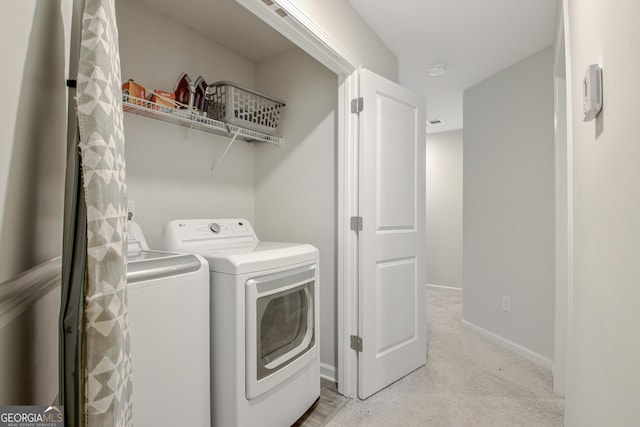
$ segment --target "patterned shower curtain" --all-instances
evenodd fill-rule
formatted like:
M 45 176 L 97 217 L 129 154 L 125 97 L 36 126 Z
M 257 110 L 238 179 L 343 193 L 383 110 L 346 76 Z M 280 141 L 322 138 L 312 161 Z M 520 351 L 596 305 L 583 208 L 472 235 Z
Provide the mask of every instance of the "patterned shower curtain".
M 132 426 L 132 394 L 130 340 L 127 311 L 126 278 L 127 234 L 127 209 L 120 65 L 114 0 L 85 0 L 80 48 L 77 84 L 77 106 L 80 158 L 80 175 L 74 178 L 83 185 L 76 188 L 78 200 L 72 203 L 75 210 L 72 230 L 67 252 L 74 259 L 67 261 L 68 271 L 64 276 L 63 301 L 64 355 L 62 381 L 63 402 L 69 426 Z

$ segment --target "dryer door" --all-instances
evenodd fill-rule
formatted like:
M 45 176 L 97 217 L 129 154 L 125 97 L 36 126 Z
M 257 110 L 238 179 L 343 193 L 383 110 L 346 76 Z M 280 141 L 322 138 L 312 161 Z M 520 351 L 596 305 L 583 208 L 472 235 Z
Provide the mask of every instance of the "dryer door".
M 252 399 L 276 386 L 310 363 L 317 354 L 316 335 L 317 314 L 315 308 L 316 286 L 316 265 L 311 265 L 246 281 L 246 311 L 247 315 L 246 332 L 246 398 Z

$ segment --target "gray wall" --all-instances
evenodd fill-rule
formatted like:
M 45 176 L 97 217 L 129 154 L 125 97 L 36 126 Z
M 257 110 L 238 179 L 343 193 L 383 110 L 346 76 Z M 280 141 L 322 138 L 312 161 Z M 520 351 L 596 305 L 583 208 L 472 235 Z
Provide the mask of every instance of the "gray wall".
M 61 291 L 60 286 L 56 286 L 53 290 L 49 291 L 5 325 L 0 328 L 0 390 L 0 405 L 49 405 L 55 401 L 58 394 L 58 318 L 60 306 Z
M 0 80 L 4 82 L 1 112 L 3 119 L 0 129 L 0 284 L 42 263 L 60 255 L 62 251 L 62 233 L 66 144 L 66 112 L 67 92 L 65 84 L 71 10 L 69 1 L 48 1 L 26 0 L 18 2 L 4 2 L 0 7 L 0 44 L 4 59 L 0 72 Z M 54 401 L 58 390 L 57 320 L 59 311 L 60 289 L 56 287 L 0 328 L 0 405 L 48 405 Z
M 427 250 L 426 254 L 427 266 L 427 283 L 432 285 L 462 288 L 463 284 L 462 272 L 463 268 L 462 250 L 463 234 L 463 134 L 462 130 L 427 135 L 426 144 L 426 210 Z
M 463 240 L 464 278 L 464 320 L 511 344 L 525 348 L 535 360 L 550 367 L 553 356 L 554 320 L 554 174 L 553 47 L 548 47 L 469 89 L 464 92 L 464 236 Z M 501 296 L 511 297 L 511 312 L 502 311 Z
M 286 137 L 284 146 L 263 145 L 256 147 L 256 231 L 263 240 L 279 240 L 311 243 L 320 250 L 320 336 L 321 348 L 320 357 L 324 375 L 333 376 L 337 358 L 336 349 L 336 294 L 337 290 L 336 261 L 336 155 L 336 141 L 337 76 L 303 52 L 295 51 L 259 64 L 257 68 L 257 88 L 286 101 L 288 105 L 283 113 L 281 133 Z
M 12 88 L 8 93 L 12 97 L 3 99 L 5 113 L 2 128 L 2 176 L 0 226 L 0 282 L 7 280 L 17 274 L 60 255 L 62 250 L 62 222 L 64 199 L 64 175 L 66 158 L 66 112 L 67 92 L 65 86 L 65 30 L 62 18 L 60 1 L 29 2 L 19 4 L 15 11 L 10 4 L 4 4 L 2 14 L 12 20 L 2 27 L 3 56 L 7 59 L 3 67 L 3 81 Z
M 566 426 L 571 427 L 594 426 L 640 426 L 640 408 L 638 404 L 640 345 L 639 333 L 640 317 L 640 199 L 639 195 L 640 175 L 640 121 L 638 117 L 640 30 L 640 3 L 636 0 L 623 0 L 613 3 L 606 0 L 582 1 L 565 1 L 565 28 L 568 42 L 567 57 L 568 72 L 569 134 L 573 161 L 570 188 L 573 194 L 573 285 L 570 289 L 570 338 L 566 403 Z M 582 81 L 588 65 L 598 63 L 603 69 L 603 110 L 595 121 L 584 123 L 582 119 Z
M 254 145 L 241 141 L 236 141 L 213 176 L 209 172 L 227 146 L 229 138 L 201 132 L 135 115 L 124 113 L 127 164 L 128 198 L 135 203 L 135 220 L 140 223 L 151 248 L 160 248 L 162 228 L 168 220 L 180 218 L 215 218 L 240 217 L 254 222 Z M 185 71 L 193 80 L 200 74 L 210 83 L 223 80 L 230 80 L 249 87 L 255 87 L 255 64 L 168 18 L 134 1 L 117 0 L 117 6 L 122 74 L 123 81 L 133 79 L 149 89 L 172 90 L 179 75 Z M 149 46 L 162 45 L 162 55 Z

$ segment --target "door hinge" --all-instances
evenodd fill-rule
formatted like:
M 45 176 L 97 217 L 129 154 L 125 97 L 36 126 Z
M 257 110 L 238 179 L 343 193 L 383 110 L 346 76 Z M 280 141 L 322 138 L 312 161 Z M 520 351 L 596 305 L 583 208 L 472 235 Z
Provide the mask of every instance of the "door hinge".
M 363 229 L 363 218 L 359 216 L 354 216 L 350 218 L 350 227 L 352 231 L 356 231 L 356 232 L 364 230 Z
M 350 348 L 357 351 L 358 352 L 362 352 L 363 343 L 362 338 L 359 337 L 351 334 L 350 339 Z
M 351 104 L 351 112 L 357 114 L 363 111 L 363 99 L 364 98 L 360 97 L 358 98 L 352 99 Z

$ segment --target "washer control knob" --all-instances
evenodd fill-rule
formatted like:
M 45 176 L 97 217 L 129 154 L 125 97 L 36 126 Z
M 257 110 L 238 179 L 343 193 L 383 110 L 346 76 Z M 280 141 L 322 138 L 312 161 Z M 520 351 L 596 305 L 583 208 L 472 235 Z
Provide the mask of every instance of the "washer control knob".
M 219 224 L 215 223 L 210 223 L 208 227 L 211 232 L 216 233 L 216 234 L 220 232 L 221 229 Z

